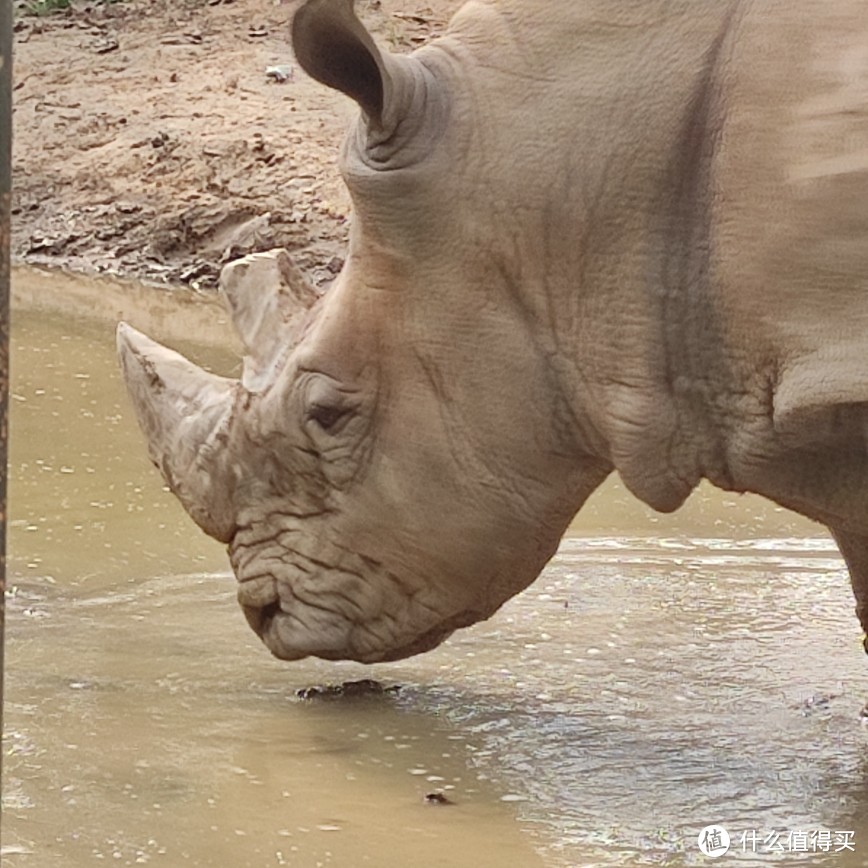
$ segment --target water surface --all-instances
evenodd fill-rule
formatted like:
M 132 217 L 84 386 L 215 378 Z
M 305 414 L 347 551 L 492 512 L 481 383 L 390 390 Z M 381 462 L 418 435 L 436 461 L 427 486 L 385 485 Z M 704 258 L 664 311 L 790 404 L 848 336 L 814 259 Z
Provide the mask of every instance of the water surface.
M 220 309 L 190 303 L 186 296 L 17 272 L 12 401 L 10 583 L 4 799 L 4 866 L 164 865 L 169 866 L 616 866 L 708 864 L 695 844 L 700 828 L 714 822 L 728 827 L 734 843 L 720 865 L 862 865 L 868 861 L 868 736 L 858 717 L 868 694 L 868 670 L 844 566 L 822 529 L 754 498 L 733 498 L 703 490 L 676 516 L 654 516 L 609 483 L 584 510 L 541 579 L 492 618 L 420 658 L 372 667 L 311 661 L 287 664 L 272 659 L 243 621 L 222 546 L 206 539 L 184 515 L 150 466 L 115 368 L 112 321 L 122 315 L 225 373 L 238 368 L 231 353 L 188 343 L 194 333 L 207 345 L 227 339 Z M 299 687 L 365 677 L 403 686 L 398 694 L 356 701 L 302 702 Z M 767 846 L 800 832 L 852 833 L 856 853 L 767 852 Z M 447 793 L 454 805 L 425 805 L 431 791 Z

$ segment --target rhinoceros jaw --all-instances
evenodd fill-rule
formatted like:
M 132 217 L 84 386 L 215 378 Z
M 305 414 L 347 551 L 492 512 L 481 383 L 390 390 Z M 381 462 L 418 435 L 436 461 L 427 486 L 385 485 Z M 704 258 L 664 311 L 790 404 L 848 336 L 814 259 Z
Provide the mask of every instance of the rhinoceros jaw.
M 263 606 L 243 607 L 249 624 L 260 636 L 263 642 L 277 658 L 287 660 L 296 660 L 311 656 L 332 660 L 348 660 L 368 664 L 399 660 L 432 650 L 444 641 L 457 629 L 478 622 L 483 616 L 476 612 L 467 612 L 452 616 L 428 628 L 416 635 L 410 634 L 401 641 L 371 641 L 371 625 L 355 625 L 326 611 L 310 606 L 299 612 L 279 600 L 275 591 L 273 601 Z
M 237 597 L 249 624 L 276 657 L 290 661 L 310 656 L 336 660 L 351 660 L 368 663 L 400 659 L 435 648 L 456 629 L 477 622 L 491 613 L 472 610 L 451 612 L 436 605 L 430 588 L 415 581 L 402 581 L 377 564 L 369 563 L 365 573 L 358 569 L 360 561 L 346 554 L 332 566 L 289 550 L 265 549 L 260 552 L 234 543 L 232 547 L 233 566 L 239 579 Z M 335 551 L 327 546 L 322 557 Z

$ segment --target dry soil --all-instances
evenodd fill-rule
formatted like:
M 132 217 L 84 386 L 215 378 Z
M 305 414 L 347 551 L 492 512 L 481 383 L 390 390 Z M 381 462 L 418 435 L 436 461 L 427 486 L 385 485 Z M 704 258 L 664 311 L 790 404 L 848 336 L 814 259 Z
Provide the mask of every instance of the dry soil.
M 340 268 L 350 218 L 350 202 L 337 172 L 336 159 L 343 129 L 356 108 L 349 100 L 308 79 L 292 58 L 288 23 L 296 2 L 277 5 L 269 0 L 121 0 L 111 3 L 74 3 L 69 10 L 33 15 L 51 0 L 29 0 L 17 4 L 14 107 L 13 256 L 19 261 L 213 288 L 222 262 L 248 252 L 284 245 L 318 285 L 326 285 Z M 356 0 L 357 11 L 384 48 L 407 52 L 441 32 L 461 0 L 430 0 L 426 6 L 410 0 Z

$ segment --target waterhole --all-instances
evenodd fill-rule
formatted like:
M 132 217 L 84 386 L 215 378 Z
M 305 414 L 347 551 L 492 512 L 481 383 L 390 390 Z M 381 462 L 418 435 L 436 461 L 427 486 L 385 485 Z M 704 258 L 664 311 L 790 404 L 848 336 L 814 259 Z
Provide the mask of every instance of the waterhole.
M 702 828 L 718 823 L 732 839 L 723 865 L 863 865 L 868 857 L 868 737 L 858 715 L 868 696 L 868 671 L 844 566 L 824 530 L 753 497 L 734 498 L 703 489 L 675 516 L 658 517 L 631 501 L 616 481 L 606 485 L 580 514 L 542 578 L 489 621 L 461 632 L 435 651 L 407 661 L 370 667 L 314 661 L 286 664 L 272 659 L 244 622 L 223 547 L 207 539 L 182 512 L 151 467 L 116 370 L 113 325 L 121 316 L 226 374 L 238 368 L 221 310 L 166 291 L 17 271 L 13 331 L 7 678 L 3 804 L 4 866 L 312 866 L 616 866 L 708 864 L 696 842 Z M 297 696 L 302 688 L 367 678 L 401 690 L 318 701 Z

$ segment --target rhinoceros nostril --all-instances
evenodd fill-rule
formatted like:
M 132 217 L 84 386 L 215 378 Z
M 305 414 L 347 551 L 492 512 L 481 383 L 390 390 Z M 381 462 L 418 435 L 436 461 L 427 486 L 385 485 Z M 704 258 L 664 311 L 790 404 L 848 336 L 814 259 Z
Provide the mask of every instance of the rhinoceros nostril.
M 274 601 L 261 606 L 241 605 L 246 619 L 251 628 L 259 635 L 262 635 L 268 627 L 276 615 L 280 613 L 281 609 L 279 601 Z
M 269 623 L 277 614 L 281 612 L 281 606 L 279 601 L 275 601 L 268 604 L 260 609 L 260 614 L 263 624 Z

